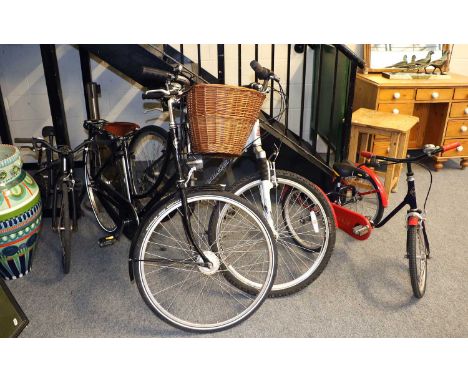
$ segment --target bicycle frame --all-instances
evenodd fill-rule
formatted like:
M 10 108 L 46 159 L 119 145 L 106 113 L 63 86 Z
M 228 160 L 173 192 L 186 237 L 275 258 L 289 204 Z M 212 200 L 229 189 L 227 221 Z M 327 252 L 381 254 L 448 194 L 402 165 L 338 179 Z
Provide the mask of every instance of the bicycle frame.
M 379 228 L 383 226 L 397 214 L 404 206 L 409 205 L 408 216 L 416 216 L 415 213 L 420 214 L 421 212 L 417 206 L 416 194 L 414 176 L 412 169 L 411 163 L 406 163 L 407 167 L 407 171 L 406 178 L 408 188 L 407 193 L 405 197 L 401 203 L 396 207 L 385 217 L 377 224 L 373 228 Z
M 58 211 L 58 194 L 60 191 L 60 185 L 66 182 L 68 191 L 71 195 L 70 201 L 71 209 L 71 214 L 74 230 L 77 226 L 77 205 L 75 191 L 76 187 L 75 186 L 76 182 L 73 175 L 74 161 L 73 153 L 66 155 L 60 154 L 58 159 L 54 160 L 51 150 L 46 149 L 46 165 L 42 164 L 42 149 L 40 152 L 38 161 L 41 167 L 35 174 L 40 176 L 45 177 L 43 173 L 47 171 L 47 179 L 49 194 L 52 190 L 52 226 L 55 231 L 61 228 L 58 226 L 59 222 L 57 221 Z M 50 194 L 46 195 L 46 205 L 49 199 Z
M 412 162 L 406 162 L 407 168 L 406 179 L 408 188 L 405 196 L 402 202 L 397 206 L 386 216 L 377 224 L 373 228 L 379 228 L 383 226 L 390 220 L 404 207 L 408 205 L 409 209 L 406 215 L 406 221 L 408 226 L 414 226 L 421 225 L 423 231 L 423 235 L 425 243 L 429 256 L 430 252 L 430 248 L 428 238 L 425 227 L 425 218 L 422 211 L 418 208 L 417 204 L 415 182 L 414 178 L 414 174 L 412 170 Z
M 136 194 L 132 173 L 129 162 L 128 141 L 128 137 L 122 139 L 118 138 L 110 138 L 107 133 L 101 131 L 95 132 L 90 132 L 90 138 L 97 149 L 96 137 L 101 136 L 107 136 L 112 145 L 111 154 L 100 166 L 96 174 L 93 178 L 93 183 L 97 186 L 93 189 L 100 197 L 100 201 L 105 209 L 114 221 L 117 227 L 115 232 L 121 232 L 125 226 L 134 226 L 135 229 L 140 223 L 140 218 L 153 208 L 158 205 L 162 198 L 175 183 L 174 177 L 168 180 L 160 191 L 156 193 L 156 188 L 160 185 L 160 181 L 154 184 L 145 194 L 139 195 Z M 102 179 L 101 175 L 107 169 L 114 166 L 119 161 L 123 172 L 124 193 L 120 193 L 112 186 Z M 152 195 L 149 202 L 138 212 L 134 204 L 137 200 L 150 195 Z M 163 169 L 167 166 L 168 158 L 164 158 L 165 162 Z M 168 141 L 168 150 L 172 144 Z

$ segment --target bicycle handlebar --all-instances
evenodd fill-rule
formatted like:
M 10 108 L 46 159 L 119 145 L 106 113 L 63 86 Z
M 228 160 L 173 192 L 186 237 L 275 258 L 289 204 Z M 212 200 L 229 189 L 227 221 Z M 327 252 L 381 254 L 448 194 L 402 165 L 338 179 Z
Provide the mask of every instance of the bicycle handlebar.
M 26 144 L 33 144 L 34 142 L 33 138 L 15 138 L 14 141 L 15 143 Z
M 444 152 L 452 150 L 457 148 L 461 146 L 461 143 L 459 142 L 456 142 L 452 143 L 442 146 L 442 152 Z
M 254 60 L 253 59 L 250 63 L 251 68 L 252 68 L 260 80 L 267 80 L 272 79 L 276 81 L 279 81 L 279 79 L 273 71 L 262 66 L 258 61 Z
M 403 158 L 394 158 L 376 155 L 374 153 L 366 151 L 361 151 L 360 155 L 368 159 L 382 160 L 387 162 L 400 163 L 405 163 L 414 162 L 428 156 L 432 156 L 442 152 L 447 152 L 445 151 L 453 150 L 462 145 L 458 142 L 454 142 L 443 146 L 439 146 L 427 145 L 425 146 L 423 154 L 415 157 Z
M 166 95 L 165 93 L 158 91 L 164 89 L 159 89 L 157 90 L 150 90 L 146 92 L 142 93 L 142 99 L 145 100 L 158 100 L 163 99 Z
M 187 78 L 181 75 L 181 67 L 174 69 L 175 74 L 162 70 L 155 68 L 148 67 L 144 66 L 142 69 L 142 75 L 146 77 L 151 80 L 157 82 L 154 87 L 161 87 L 160 89 L 154 89 L 146 91 L 142 95 L 142 99 L 147 100 L 159 100 L 169 96 L 179 94 L 180 89 L 174 90 L 169 90 L 162 88 L 164 86 L 168 86 L 171 82 L 175 82 L 183 86 L 183 87 L 191 85 L 191 81 Z
M 65 145 L 60 148 L 55 147 L 45 140 L 44 139 L 32 137 L 33 138 L 15 138 L 14 143 L 25 143 L 32 144 L 34 148 L 38 147 L 39 145 L 60 155 L 75 154 L 81 150 L 87 145 L 89 144 L 90 140 L 86 140 L 84 141 L 74 149 L 72 150 L 69 146 Z

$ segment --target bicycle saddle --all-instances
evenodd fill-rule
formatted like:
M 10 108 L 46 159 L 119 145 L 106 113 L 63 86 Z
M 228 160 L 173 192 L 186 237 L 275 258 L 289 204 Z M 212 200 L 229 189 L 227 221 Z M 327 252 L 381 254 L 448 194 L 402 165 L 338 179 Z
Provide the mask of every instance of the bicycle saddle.
M 115 136 L 123 137 L 127 135 L 140 128 L 138 124 L 133 123 L 129 122 L 106 122 L 103 127 L 104 130 L 111 134 Z
M 366 178 L 368 178 L 368 173 L 363 170 L 357 167 L 352 163 L 348 161 L 343 161 L 345 162 L 334 163 L 333 165 L 333 169 L 342 177 L 356 176 Z

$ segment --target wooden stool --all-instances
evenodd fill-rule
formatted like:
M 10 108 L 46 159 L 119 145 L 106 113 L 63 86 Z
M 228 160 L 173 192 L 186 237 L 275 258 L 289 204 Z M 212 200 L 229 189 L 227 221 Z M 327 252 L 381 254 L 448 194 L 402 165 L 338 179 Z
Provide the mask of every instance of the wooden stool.
M 377 155 L 399 158 L 406 158 L 410 130 L 419 122 L 419 118 L 414 116 L 396 114 L 361 108 L 353 113 L 352 120 L 352 125 L 348 155 L 348 159 L 354 163 L 358 162 L 362 163 L 359 153 L 362 151 L 369 151 L 373 152 Z M 387 194 L 391 191 L 396 192 L 402 165 L 395 165 L 387 166 L 384 183 Z M 389 147 L 385 152 L 378 152 L 374 146 L 374 140 L 376 135 L 385 140 L 388 139 Z

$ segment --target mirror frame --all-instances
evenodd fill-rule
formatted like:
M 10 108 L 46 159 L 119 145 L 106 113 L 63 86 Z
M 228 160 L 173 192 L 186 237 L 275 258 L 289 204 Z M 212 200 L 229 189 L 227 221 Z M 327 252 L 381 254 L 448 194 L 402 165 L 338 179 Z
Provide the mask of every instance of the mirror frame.
M 363 57 L 366 64 L 364 71 L 364 73 L 370 73 L 393 72 L 397 72 L 401 70 L 397 68 L 371 68 L 371 48 L 372 44 L 363 44 Z M 451 56 L 452 44 L 443 44 L 442 51 L 449 50 L 448 62 L 443 69 L 444 73 L 449 71 L 449 67 Z

